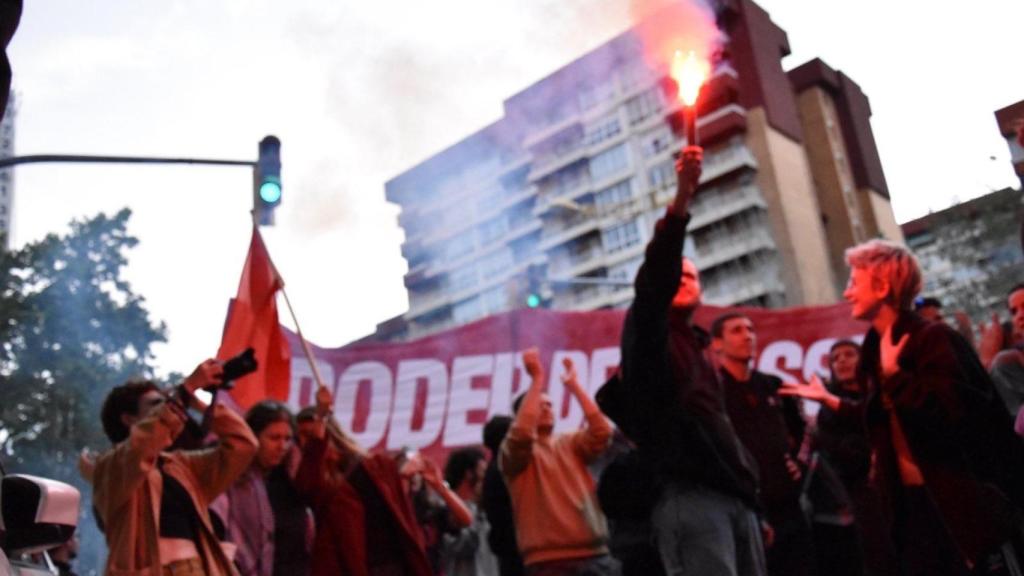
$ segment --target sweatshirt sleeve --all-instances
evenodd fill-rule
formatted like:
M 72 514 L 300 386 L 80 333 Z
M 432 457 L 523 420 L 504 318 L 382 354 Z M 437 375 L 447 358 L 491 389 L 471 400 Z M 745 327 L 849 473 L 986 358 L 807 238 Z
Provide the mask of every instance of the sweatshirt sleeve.
M 499 457 L 499 467 L 503 475 L 507 478 L 515 477 L 527 467 L 532 456 L 533 443 L 535 439 L 537 422 L 539 410 L 539 403 L 524 401 L 514 421 L 501 445 Z
M 94 489 L 93 500 L 99 514 L 105 522 L 113 516 L 115 511 L 127 502 L 145 480 L 146 476 L 156 465 L 160 452 L 171 446 L 175 437 L 180 433 L 184 425 L 182 417 L 174 412 L 170 406 L 164 405 L 156 413 L 137 422 L 130 428 L 129 437 L 109 451 L 99 456 L 97 460 L 94 475 Z
M 580 455 L 589 463 L 597 458 L 606 451 L 610 443 L 613 429 L 609 421 L 599 409 L 595 409 L 585 415 L 587 425 L 584 429 L 577 431 L 574 435 L 574 444 Z
M 185 463 L 195 474 L 207 502 L 211 501 L 230 487 L 249 466 L 258 449 L 258 442 L 246 422 L 231 409 L 217 402 L 213 409 L 211 430 L 220 441 L 215 447 L 182 453 Z
M 679 287 L 682 271 L 682 255 L 689 215 L 676 215 L 670 206 L 664 216 L 655 226 L 654 235 L 646 247 L 644 260 L 635 279 L 635 297 L 633 308 L 639 328 L 660 328 L 667 333 L 667 312 Z

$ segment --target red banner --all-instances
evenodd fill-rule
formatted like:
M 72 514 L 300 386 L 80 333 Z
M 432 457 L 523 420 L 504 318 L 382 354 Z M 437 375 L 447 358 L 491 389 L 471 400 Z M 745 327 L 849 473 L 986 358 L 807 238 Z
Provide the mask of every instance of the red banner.
M 625 311 L 562 312 L 546 310 L 520 310 L 488 318 L 406 344 L 363 344 L 334 349 L 313 348 L 322 378 L 334 391 L 336 417 L 362 446 L 376 450 L 420 449 L 440 463 L 448 451 L 461 446 L 481 444 L 482 427 L 490 416 L 511 413 L 511 401 L 526 388 L 519 351 L 536 345 L 549 374 L 549 392 L 556 406 L 556 432 L 576 429 L 582 421 L 582 411 L 561 385 L 562 357 L 570 356 L 584 385 L 593 394 L 615 370 L 620 360 L 619 340 Z M 805 380 L 814 372 L 827 376 L 827 354 L 832 343 L 838 338 L 860 339 L 868 326 L 850 319 L 847 304 L 824 307 L 771 310 L 757 308 L 741 309 L 753 320 L 759 337 L 757 368 L 790 381 Z M 289 405 L 296 409 L 311 404 L 315 388 L 309 365 L 295 336 L 288 334 L 293 348 Z M 696 314 L 696 323 L 706 326 L 725 309 L 705 305 Z

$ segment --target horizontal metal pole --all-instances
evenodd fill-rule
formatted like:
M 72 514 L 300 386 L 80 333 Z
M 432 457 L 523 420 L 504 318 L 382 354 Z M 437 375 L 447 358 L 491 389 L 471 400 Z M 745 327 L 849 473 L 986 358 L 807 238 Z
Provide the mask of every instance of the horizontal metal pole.
M 601 285 L 610 286 L 632 286 L 634 281 L 628 280 L 624 280 L 604 278 L 591 278 L 582 277 L 578 278 L 550 279 L 545 280 L 551 284 Z
M 17 165 L 35 163 L 117 163 L 140 164 L 181 164 L 204 165 L 240 166 L 247 166 L 252 167 L 256 165 L 255 161 L 228 160 L 216 159 L 174 158 L 115 156 L 70 155 L 52 154 L 17 156 L 5 158 L 0 158 L 0 168 L 5 168 Z

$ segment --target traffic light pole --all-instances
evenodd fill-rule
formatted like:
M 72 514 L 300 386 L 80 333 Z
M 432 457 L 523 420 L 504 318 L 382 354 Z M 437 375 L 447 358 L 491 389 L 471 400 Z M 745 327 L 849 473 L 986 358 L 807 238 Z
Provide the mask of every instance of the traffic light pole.
M 41 155 L 16 156 L 5 158 L 0 158 L 0 169 L 6 168 L 17 165 L 37 163 L 114 163 L 137 164 L 181 164 L 204 165 L 239 166 L 255 167 L 257 163 L 252 161 L 209 159 L 118 156 L 68 155 L 47 154 Z

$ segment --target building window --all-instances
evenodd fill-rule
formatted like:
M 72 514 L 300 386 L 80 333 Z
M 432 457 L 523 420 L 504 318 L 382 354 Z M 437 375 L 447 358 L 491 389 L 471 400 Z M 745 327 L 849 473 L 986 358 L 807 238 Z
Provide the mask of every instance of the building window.
M 478 271 L 475 263 L 470 265 L 457 269 L 449 273 L 447 280 L 447 287 L 450 292 L 459 292 L 476 286 L 478 278 Z
M 599 154 L 590 159 L 590 173 L 592 180 L 597 181 L 605 177 L 621 170 L 629 166 L 629 157 L 626 143 L 622 143 Z
M 508 217 L 507 214 L 502 214 L 497 217 L 487 221 L 480 225 L 478 232 L 481 244 L 485 245 L 499 238 L 507 233 L 509 229 Z
M 596 193 L 595 198 L 595 203 L 599 206 L 605 206 L 613 204 L 617 204 L 626 201 L 632 197 L 632 179 L 627 179 L 602 190 Z
M 505 248 L 479 260 L 476 266 L 485 282 L 492 278 L 497 276 L 508 270 L 514 265 L 512 253 L 511 249 Z
M 660 189 L 675 186 L 677 181 L 674 164 L 674 160 L 670 159 L 654 166 L 648 170 L 648 179 L 653 189 Z
M 613 98 L 615 94 L 615 89 L 613 84 L 609 82 L 605 82 L 594 86 L 588 86 L 581 89 L 578 97 L 581 110 L 589 110 L 600 104 Z
M 621 133 L 621 125 L 617 114 L 614 114 L 599 121 L 599 122 L 588 128 L 585 140 L 586 145 L 591 146 L 610 139 Z
M 642 262 L 642 258 L 635 258 L 624 263 L 615 266 L 609 269 L 608 274 L 608 279 L 631 281 L 635 278 L 638 270 Z
M 485 313 L 480 298 L 474 297 L 455 304 L 453 311 L 453 317 L 456 323 L 461 324 L 467 323 L 482 317 Z
M 602 237 L 605 250 L 608 253 L 612 253 L 626 249 L 639 243 L 640 239 L 639 231 L 635 219 L 608 229 L 602 233 Z
M 670 147 L 673 143 L 673 138 L 668 126 L 661 126 L 643 135 L 641 143 L 641 150 L 644 158 L 649 158 L 662 152 Z
M 459 234 L 450 240 L 445 248 L 445 258 L 450 261 L 457 259 L 471 253 L 474 249 L 474 239 L 472 234 Z
M 664 106 L 664 102 L 662 92 L 660 86 L 655 86 L 630 99 L 626 103 L 627 114 L 630 125 L 635 125 L 640 123 L 652 116 L 660 112 Z
M 485 314 L 493 314 L 507 309 L 508 305 L 508 297 L 507 288 L 503 285 L 489 290 L 481 294 L 482 306 Z

